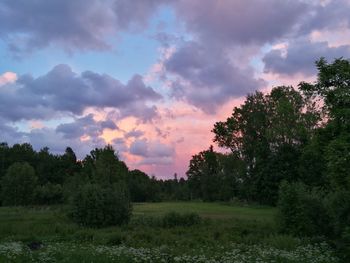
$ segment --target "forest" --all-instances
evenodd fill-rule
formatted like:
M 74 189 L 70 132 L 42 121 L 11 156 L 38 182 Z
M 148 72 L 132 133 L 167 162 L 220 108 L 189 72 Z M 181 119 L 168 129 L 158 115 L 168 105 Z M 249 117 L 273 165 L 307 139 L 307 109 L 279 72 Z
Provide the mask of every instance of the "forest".
M 68 221 L 85 229 L 96 229 L 134 224 L 133 211 L 138 211 L 139 203 L 179 202 L 204 204 L 208 202 L 250 206 L 269 207 L 276 210 L 273 220 L 277 233 L 293 238 L 299 238 L 312 243 L 325 242 L 340 260 L 350 258 L 350 60 L 340 58 L 330 63 L 321 57 L 316 63 L 318 77 L 314 83 L 300 82 L 298 87 L 278 86 L 265 93 L 258 91 L 247 95 L 242 105 L 235 107 L 226 120 L 218 120 L 212 129 L 213 141 L 221 150 L 216 153 L 213 146 L 203 146 L 203 151 L 191 157 L 185 179 L 170 175 L 174 179 L 160 180 L 139 170 L 130 170 L 118 156 L 118 150 L 109 145 L 94 149 L 83 160 L 78 160 L 72 148 L 68 146 L 62 155 L 52 154 L 47 147 L 37 151 L 28 143 L 9 145 L 5 142 L 0 144 L 0 202 L 3 210 L 9 207 L 61 207 Z M 171 211 L 151 223 L 145 216 L 144 225 L 185 228 L 204 223 L 202 214 L 189 211 L 185 213 Z M 218 232 L 217 240 L 222 235 Z M 4 235 L 11 240 L 10 235 Z

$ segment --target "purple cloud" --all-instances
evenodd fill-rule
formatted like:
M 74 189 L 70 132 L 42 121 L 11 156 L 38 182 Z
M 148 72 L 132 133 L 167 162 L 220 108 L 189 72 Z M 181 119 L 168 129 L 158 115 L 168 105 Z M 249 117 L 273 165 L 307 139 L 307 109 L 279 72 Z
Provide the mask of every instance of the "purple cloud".
M 129 150 L 131 154 L 142 157 L 142 159 L 139 163 L 140 165 L 145 164 L 172 164 L 175 153 L 175 151 L 172 146 L 161 143 L 157 141 L 149 141 L 146 139 L 141 140 L 135 140 L 131 145 Z
M 95 138 L 100 136 L 101 135 L 102 135 L 104 129 L 108 128 L 109 129 L 117 129 L 117 127 L 114 122 L 110 121 L 95 121 L 93 118 L 93 114 L 88 115 L 81 118 L 76 118 L 74 122 L 61 124 L 57 126 L 56 131 L 56 132 L 61 133 L 62 133 L 65 138 L 79 138 L 85 135 L 92 137 L 90 138 Z
M 35 78 L 29 75 L 21 76 L 16 83 L 5 85 L 0 91 L 0 114 L 5 118 L 15 121 L 23 119 L 40 119 L 49 118 L 60 113 L 69 113 L 77 115 L 81 115 L 86 108 L 91 107 L 96 107 L 100 108 L 109 107 L 118 109 L 120 113 L 120 117 L 134 116 L 144 121 L 148 121 L 157 115 L 157 109 L 153 106 L 148 106 L 145 102 L 156 101 L 163 97 L 150 87 L 145 85 L 140 75 L 134 75 L 129 82 L 125 85 L 118 80 L 106 74 L 98 74 L 90 71 L 86 71 L 80 74 L 75 73 L 68 65 L 58 65 L 45 75 Z
M 272 50 L 264 56 L 263 61 L 265 64 L 264 71 L 274 73 L 286 75 L 292 75 L 297 73 L 301 73 L 306 76 L 310 76 L 316 74 L 317 70 L 314 65 L 315 61 L 321 57 L 325 57 L 326 59 L 331 60 L 344 56 L 345 57 L 350 57 L 350 45 L 345 45 L 337 47 L 330 47 L 327 42 L 311 42 L 308 40 L 297 40 L 299 41 L 290 42 L 286 51 L 287 55 L 283 55 L 281 50 Z
M 253 91 L 260 88 L 264 85 L 264 81 L 255 79 L 253 75 L 253 71 L 248 69 L 244 70 L 238 68 L 230 61 L 227 54 L 222 50 L 216 50 L 200 44 L 196 42 L 186 42 L 168 59 L 164 62 L 167 72 L 175 77 L 175 81 L 172 82 L 172 95 L 179 99 L 183 99 L 201 109 L 207 113 L 214 113 L 218 107 L 232 98 L 242 96 L 249 92 Z
M 302 1 L 298 1 L 286 0 L 282 1 L 278 0 L 261 0 L 239 1 L 185 0 L 180 0 L 177 6 L 178 16 L 184 19 L 187 29 L 200 38 L 203 43 L 218 43 L 219 46 L 233 44 L 261 43 L 270 42 L 289 33 L 300 18 L 309 10 L 309 6 Z
M 148 147 L 147 140 L 145 139 L 141 140 L 137 140 L 132 143 L 130 147 L 130 153 L 134 155 L 146 157 L 148 153 Z
M 95 0 L 91 1 L 87 5 L 85 0 L 76 0 L 74 1 L 64 0 L 44 1 L 46 0 L 32 1 L 21 0 L 17 1 L 5 0 L 0 2 L 0 37 L 7 41 L 13 51 L 31 51 L 35 49 L 45 47 L 51 44 L 55 44 L 62 47 L 67 50 L 80 49 L 92 49 L 99 50 L 108 48 L 108 44 L 104 40 L 105 35 L 115 30 L 114 19 L 114 14 L 109 11 L 109 1 L 99 1 Z
M 149 19 L 161 5 L 171 3 L 176 1 L 174 0 L 132 0 L 134 1 L 126 0 L 115 0 L 113 6 L 113 10 L 116 15 L 116 19 L 117 23 L 121 28 L 132 29 L 136 30 L 141 28 L 142 29 L 149 25 Z
M 315 30 L 336 29 L 342 26 L 349 26 L 350 22 L 350 18 L 349 14 L 350 10 L 350 2 L 347 0 L 338 0 L 334 1 L 315 1 L 311 6 L 308 16 L 303 17 L 299 26 L 298 34 L 307 34 Z
M 77 50 L 104 50 L 112 48 L 106 39 L 111 36 L 115 36 L 122 31 L 138 28 L 143 30 L 148 24 L 149 18 L 153 15 L 160 5 L 170 1 L 152 0 L 136 0 L 132 1 L 124 0 L 110 0 L 104 1 L 92 0 L 87 4 L 85 0 L 50 0 L 52 1 L 40 0 L 35 1 L 19 0 L 15 1 L 9 0 L 0 1 L 0 37 L 6 41 L 11 51 L 16 53 L 24 51 L 29 52 L 52 45 L 63 48 L 65 50 L 71 52 Z
M 132 131 L 126 133 L 125 136 L 126 138 L 135 137 L 133 138 L 138 138 L 144 135 L 144 132 L 140 130 L 133 129 Z

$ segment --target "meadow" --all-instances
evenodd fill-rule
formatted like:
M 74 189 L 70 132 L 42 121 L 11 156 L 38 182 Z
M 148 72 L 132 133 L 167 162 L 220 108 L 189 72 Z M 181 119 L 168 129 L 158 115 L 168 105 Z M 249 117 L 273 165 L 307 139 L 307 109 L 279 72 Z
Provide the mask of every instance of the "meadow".
M 0 262 L 325 262 L 339 262 L 332 250 L 323 240 L 313 239 L 302 239 L 278 233 L 275 222 L 276 208 L 264 206 L 248 206 L 226 203 L 184 202 L 162 202 L 158 203 L 134 203 L 133 208 L 133 213 L 130 223 L 126 225 L 96 229 L 78 226 L 67 217 L 67 206 L 13 207 L 0 207 Z M 195 220 L 189 220 L 184 223 L 173 219 L 178 215 L 192 215 L 200 216 Z

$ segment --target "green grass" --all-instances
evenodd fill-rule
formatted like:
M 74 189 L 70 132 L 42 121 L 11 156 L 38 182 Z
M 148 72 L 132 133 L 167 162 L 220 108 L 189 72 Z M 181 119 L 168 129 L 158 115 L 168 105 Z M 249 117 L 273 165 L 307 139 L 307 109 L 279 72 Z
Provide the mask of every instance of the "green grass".
M 12 256 L 17 259 L 9 262 L 39 262 L 39 258 L 44 258 L 48 255 L 53 258 L 53 262 L 110 262 L 112 257 L 116 257 L 116 262 L 134 262 L 135 258 L 145 256 L 142 252 L 152 257 L 159 257 L 148 261 L 137 261 L 141 262 L 160 262 L 159 258 L 164 254 L 173 259 L 187 255 L 193 258 L 200 254 L 205 258 L 219 257 L 224 256 L 230 251 L 240 251 L 238 256 L 249 258 L 249 253 L 261 253 L 261 259 L 266 253 L 278 262 L 298 262 L 303 256 L 303 246 L 310 245 L 308 241 L 301 240 L 290 236 L 280 235 L 277 231 L 274 221 L 276 210 L 270 207 L 248 206 L 240 206 L 221 203 L 187 202 L 167 202 L 163 203 L 152 203 L 134 204 L 132 220 L 128 225 L 98 229 L 84 228 L 73 223 L 67 216 L 67 207 L 61 206 L 24 208 L 25 207 L 0 207 L 0 262 L 5 262 L 4 258 L 12 257 L 11 251 L 21 251 L 16 255 Z M 161 223 L 162 216 L 169 212 L 177 212 L 182 213 L 193 212 L 198 214 L 202 219 L 200 224 L 189 226 L 164 227 Z M 33 241 L 38 241 L 44 244 L 44 248 L 34 252 L 28 251 L 25 245 Z M 277 260 L 276 253 L 296 255 L 296 260 Z M 331 253 L 327 249 L 323 252 L 316 247 L 313 253 L 322 255 Z M 309 261 L 313 262 L 325 262 L 323 261 Z M 239 262 L 251 262 L 242 260 Z M 23 248 L 18 250 L 18 246 Z
M 98 229 L 84 228 L 73 223 L 67 216 L 67 208 L 62 206 L 50 207 L 35 207 L 31 208 L 19 207 L 8 208 L 4 207 L 0 208 L 0 241 L 18 241 L 29 242 L 33 240 L 43 240 L 51 242 L 61 241 L 66 242 L 85 242 L 99 245 L 112 244 L 124 244 L 135 247 L 150 247 L 166 245 L 183 249 L 198 247 L 204 244 L 217 245 L 225 245 L 233 242 L 253 244 L 258 243 L 272 234 L 276 234 L 274 222 L 275 209 L 266 207 L 243 207 L 217 203 L 189 202 L 168 202 L 166 203 L 147 203 L 134 205 L 132 220 L 129 225 Z M 161 222 L 161 217 L 169 212 L 177 212 L 181 213 L 192 212 L 197 213 L 203 220 L 201 224 L 188 227 L 181 227 L 163 228 Z
M 130 236 L 137 235 L 136 231 L 146 232 L 151 235 L 158 231 L 153 224 L 149 226 L 150 218 L 157 218 L 171 211 L 182 213 L 191 212 L 198 213 L 202 218 L 207 219 L 205 224 L 208 230 L 207 232 L 213 230 L 210 225 L 214 222 L 219 222 L 220 227 L 215 231 L 226 231 L 223 235 L 217 234 L 215 235 L 225 236 L 228 231 L 232 232 L 234 228 L 238 231 L 249 232 L 249 228 L 264 228 L 274 232 L 273 223 L 275 212 L 275 208 L 263 207 L 243 207 L 217 203 L 189 202 L 167 202 L 163 203 L 152 203 L 134 204 L 132 223 L 128 226 L 104 228 L 99 230 L 83 228 L 71 222 L 67 215 L 67 208 L 62 206 L 25 208 L 27 207 L 0 207 L 0 240 L 28 240 L 33 238 L 44 239 L 50 239 L 69 240 L 79 238 L 80 232 L 89 231 L 93 233 L 95 240 L 101 239 L 105 236 L 116 231 L 123 232 L 128 232 Z M 163 228 L 160 232 L 164 233 Z
M 167 212 L 173 211 L 182 213 L 189 212 L 193 212 L 197 213 L 202 217 L 208 218 L 227 219 L 231 218 L 235 219 L 256 220 L 261 220 L 272 221 L 276 212 L 276 209 L 271 207 L 255 206 L 235 206 L 223 203 L 216 203 L 194 202 L 164 202 L 160 203 L 136 203 L 134 206 L 134 215 L 147 215 L 156 216 L 161 215 Z

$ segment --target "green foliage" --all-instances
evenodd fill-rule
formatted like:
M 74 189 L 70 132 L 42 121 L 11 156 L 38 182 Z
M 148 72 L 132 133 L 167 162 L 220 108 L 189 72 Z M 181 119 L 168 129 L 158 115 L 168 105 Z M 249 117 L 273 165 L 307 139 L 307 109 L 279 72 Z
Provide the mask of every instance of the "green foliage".
M 130 191 L 130 196 L 132 201 L 134 202 L 138 202 L 155 201 L 157 198 L 157 192 L 155 183 L 147 176 L 147 174 L 139 170 L 133 170 L 128 173 L 127 180 L 128 187 Z
M 12 208 L 0 207 L 0 262 L 164 262 L 164 258 L 169 262 L 278 262 L 333 263 L 338 262 L 333 250 L 325 244 L 317 244 L 278 234 L 273 221 L 273 209 L 266 207 L 250 207 L 230 206 L 218 203 L 188 202 L 178 202 L 176 203 L 150 203 L 135 205 L 134 217 L 141 220 L 146 209 L 156 218 L 162 218 L 165 212 L 174 208 L 181 213 L 185 211 L 197 211 L 201 217 L 212 217 L 212 219 L 203 219 L 201 223 L 190 226 L 161 227 L 153 225 L 132 223 L 125 225 L 99 229 L 93 228 L 83 228 L 66 219 L 63 208 L 59 206 L 47 208 L 32 208 L 26 207 Z M 28 250 L 27 243 L 33 240 L 40 240 L 43 244 L 43 248 L 34 251 Z
M 110 187 L 103 187 L 97 184 L 87 184 L 78 190 L 72 201 L 71 216 L 74 221 L 80 225 L 92 227 L 103 227 L 128 223 L 131 215 L 131 204 L 127 192 L 123 187 L 114 185 Z
M 311 84 L 303 82 L 299 85 L 301 89 L 310 96 L 319 97 L 323 98 L 325 109 L 331 118 L 339 125 L 344 127 L 345 126 L 349 127 L 350 123 L 350 61 L 342 58 L 336 59 L 332 63 L 328 63 L 323 57 L 316 62 L 318 70 L 318 78 L 316 84 Z
M 325 201 L 327 209 L 330 215 L 332 224 L 333 235 L 336 237 L 341 237 L 344 231 L 348 231 L 347 229 L 350 225 L 350 191 L 336 191 L 338 192 L 333 192 L 328 195 Z
M 91 242 L 93 241 L 95 237 L 94 234 L 95 234 L 93 230 L 89 229 L 83 229 L 74 233 L 72 239 L 73 237 L 73 240 L 80 242 L 78 243 L 87 242 Z
M 16 163 L 27 163 L 34 169 L 37 180 L 38 186 L 35 191 L 35 199 L 29 202 L 32 204 L 44 204 L 59 203 L 63 202 L 62 193 L 62 185 L 74 175 L 80 172 L 81 166 L 77 160 L 75 154 L 69 146 L 63 155 L 54 155 L 49 152 L 49 148 L 45 147 L 37 152 L 33 149 L 31 145 L 27 143 L 21 144 L 15 144 L 11 147 L 5 143 L 0 143 L 0 179 L 5 176 L 6 171 L 8 170 L 10 166 Z
M 38 186 L 35 192 L 35 197 L 32 203 L 39 205 L 63 203 L 67 204 L 72 198 L 78 188 L 82 185 L 88 183 L 95 183 L 106 186 L 116 183 L 127 185 L 132 201 L 139 202 L 169 200 L 190 200 L 190 193 L 187 181 L 182 178 L 174 180 L 173 179 L 159 180 L 154 177 L 151 178 L 143 172 L 138 170 L 130 171 L 124 162 L 121 161 L 112 146 L 108 145 L 103 148 L 97 148 L 93 150 L 85 157 L 83 161 L 79 161 L 71 148 L 67 147 L 65 151 L 62 155 L 55 155 L 49 152 L 49 148 L 45 147 L 37 152 L 27 143 L 10 146 L 6 143 L 0 143 L 0 179 L 5 176 L 7 169 L 13 164 L 17 162 L 27 162 L 33 167 L 38 178 Z
M 300 179 L 307 185 L 313 187 L 318 187 L 329 188 L 329 179 L 327 175 L 326 170 L 327 163 L 325 159 L 324 151 L 324 147 L 321 143 L 323 138 L 318 134 L 311 140 L 309 144 L 304 147 L 301 152 L 299 159 L 298 171 Z
M 195 213 L 185 213 L 181 214 L 176 212 L 168 212 L 163 216 L 162 221 L 162 226 L 165 227 L 169 227 L 167 228 L 182 226 L 187 227 L 195 225 L 200 223 L 201 219 L 199 215 Z
M 350 258 L 350 191 L 341 190 L 329 194 L 325 201 L 327 209 L 331 219 L 332 232 L 330 233 L 330 237 L 333 241 L 338 250 L 342 253 L 345 258 Z
M 37 204 L 46 205 L 57 204 L 62 203 L 63 197 L 63 190 L 61 185 L 57 184 L 47 183 L 47 184 L 40 186 L 38 186 L 35 190 L 35 203 Z
M 217 122 L 214 126 L 213 131 L 215 135 L 214 140 L 220 147 L 224 147 L 230 149 L 235 157 L 236 155 L 244 165 L 244 169 L 239 168 L 240 174 L 237 181 L 240 182 L 238 196 L 244 198 L 266 204 L 275 204 L 277 200 L 279 183 L 283 180 L 298 179 L 298 162 L 301 150 L 310 139 L 319 121 L 320 115 L 311 99 L 291 87 L 282 86 L 273 88 L 271 92 L 265 95 L 261 92 L 257 92 L 247 96 L 245 102 L 239 107 L 235 107 L 231 116 L 224 122 Z
M 115 231 L 110 235 L 109 235 L 106 243 L 107 245 L 116 246 L 120 245 L 124 242 L 126 241 L 126 235 L 124 234 L 120 231 Z
M 236 244 L 232 244 L 225 246 L 211 246 L 201 243 L 201 247 L 186 251 L 178 249 L 172 249 L 167 246 L 145 248 L 140 247 L 94 245 L 82 243 L 64 242 L 66 243 L 50 242 L 45 250 L 31 251 L 26 248 L 26 245 L 20 242 L 0 242 L 0 261 L 5 262 L 20 263 L 24 262 L 28 263 L 45 262 L 64 262 L 77 263 L 84 262 L 107 263 L 111 262 L 126 263 L 140 262 L 149 263 L 179 262 L 194 263 L 219 262 L 240 262 L 244 263 L 257 262 L 299 263 L 340 263 L 339 259 L 335 256 L 331 248 L 326 243 L 316 244 L 311 244 L 298 246 L 290 251 L 262 245 Z
M 346 190 L 346 189 L 350 190 L 350 133 L 342 133 L 336 138 L 329 142 L 325 150 L 325 158 L 327 162 L 327 170 L 330 181 L 334 189 Z
M 240 173 L 242 168 L 240 160 L 232 154 L 222 154 L 214 152 L 212 145 L 208 150 L 200 152 L 199 154 L 193 156 L 190 162 L 189 169 L 186 173 L 188 177 L 188 183 L 191 193 L 191 199 L 197 199 L 199 198 L 205 201 L 225 200 L 229 200 L 234 197 L 238 190 L 238 184 Z M 217 191 L 220 187 L 222 191 Z
M 265 239 L 264 242 L 270 246 L 280 249 L 291 251 L 293 250 L 300 245 L 301 245 L 301 240 L 293 236 L 284 234 L 273 234 Z
M 316 192 L 310 192 L 304 184 L 299 182 L 295 183 L 282 182 L 279 192 L 278 206 L 279 212 L 277 218 L 280 229 L 284 232 L 299 236 L 308 235 L 306 236 L 321 235 L 325 235 L 329 233 L 329 219 L 327 211 L 323 203 L 322 196 Z
M 63 197 L 64 203 L 69 204 L 72 200 L 76 193 L 77 189 L 79 189 L 81 186 L 86 184 L 90 182 L 90 178 L 84 174 L 82 173 L 76 173 L 75 175 L 70 177 L 65 180 L 65 182 L 62 187 L 63 191 Z
M 21 205 L 28 205 L 33 203 L 34 199 L 34 194 L 37 183 L 37 178 L 34 170 L 32 166 L 27 163 L 15 163 L 9 167 L 5 175 L 1 181 L 1 196 L 2 204 L 8 206 L 12 205 L 16 206 Z
M 83 161 L 83 168 L 82 173 L 88 177 L 94 182 L 100 184 L 108 185 L 122 181 L 125 181 L 128 171 L 128 169 L 124 162 L 120 161 L 115 151 L 111 145 L 108 145 L 103 148 L 99 149 L 97 148 L 91 151 L 89 156 L 88 154 Z

